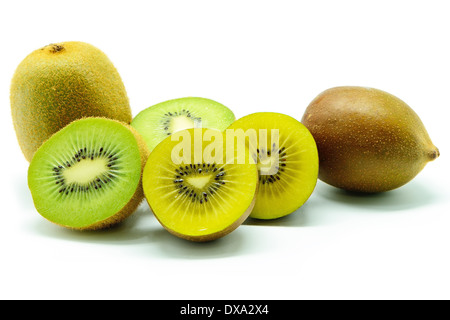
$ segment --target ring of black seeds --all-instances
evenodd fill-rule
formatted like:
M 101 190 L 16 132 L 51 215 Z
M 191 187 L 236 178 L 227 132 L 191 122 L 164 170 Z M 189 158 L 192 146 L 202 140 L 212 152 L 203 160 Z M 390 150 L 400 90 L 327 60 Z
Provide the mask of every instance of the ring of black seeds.
M 215 163 L 199 163 L 197 164 L 192 164 L 176 168 L 173 182 L 174 184 L 174 188 L 178 190 L 178 194 L 182 195 L 183 194 L 188 197 L 191 198 L 192 202 L 197 202 L 201 204 L 208 202 L 208 196 L 212 195 L 220 189 L 222 185 L 225 185 L 224 177 L 226 176 L 226 172 L 223 167 L 218 168 Z M 210 183 L 206 191 L 198 192 L 185 184 L 184 179 L 190 175 L 207 174 L 215 173 L 214 183 Z
M 276 166 L 277 173 L 272 175 L 259 175 L 259 179 L 260 183 L 264 184 L 268 183 L 274 183 L 280 180 L 282 175 L 285 170 L 286 166 L 286 154 L 285 147 L 282 147 L 282 148 L 278 150 L 279 158 L 279 166 Z M 261 157 L 265 156 L 266 153 L 269 157 L 275 152 L 277 152 L 277 148 L 275 144 L 273 144 L 271 150 L 265 151 L 265 149 L 256 149 L 257 154 L 253 154 L 253 158 L 256 163 Z
M 58 193 L 65 195 L 75 192 L 87 192 L 92 189 L 101 189 L 103 185 L 112 182 L 116 177 L 110 173 L 105 173 L 86 184 L 82 184 L 74 183 L 66 184 L 63 175 L 64 170 L 65 170 L 81 160 L 88 159 L 94 160 L 94 158 L 103 158 L 107 159 L 107 167 L 111 170 L 118 170 L 118 158 L 117 154 L 105 151 L 102 146 L 98 151 L 91 151 L 86 148 L 78 150 L 69 161 L 64 161 L 64 165 L 59 165 L 52 168 L 55 180 L 55 184 L 59 187 Z
M 165 113 L 161 123 L 163 130 L 167 133 L 165 134 L 170 135 L 173 133 L 169 131 L 170 122 L 172 117 L 183 116 L 185 116 L 193 120 L 195 125 L 200 124 L 201 122 L 201 117 L 197 117 L 193 115 L 190 111 L 183 109 L 180 111 L 173 112 L 169 112 Z

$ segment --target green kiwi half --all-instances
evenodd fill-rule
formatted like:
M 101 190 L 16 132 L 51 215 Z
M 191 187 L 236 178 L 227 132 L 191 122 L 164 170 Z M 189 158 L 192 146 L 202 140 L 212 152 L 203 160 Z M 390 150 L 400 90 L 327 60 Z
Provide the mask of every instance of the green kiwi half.
M 142 111 L 132 120 L 131 125 L 141 134 L 151 152 L 154 147 L 168 136 L 179 131 L 190 128 L 205 128 L 216 129 L 223 132 L 235 119 L 234 113 L 227 107 L 215 101 L 209 99 L 196 97 L 186 97 L 163 102 L 150 107 Z
M 50 221 L 67 228 L 84 230 L 100 229 L 108 227 L 121 221 L 133 213 L 143 198 L 141 180 L 142 170 L 148 155 L 148 149 L 138 134 L 129 126 L 120 122 L 104 118 L 85 118 L 71 123 L 56 133 L 40 147 L 33 157 L 28 170 L 28 183 L 36 209 L 44 217 Z

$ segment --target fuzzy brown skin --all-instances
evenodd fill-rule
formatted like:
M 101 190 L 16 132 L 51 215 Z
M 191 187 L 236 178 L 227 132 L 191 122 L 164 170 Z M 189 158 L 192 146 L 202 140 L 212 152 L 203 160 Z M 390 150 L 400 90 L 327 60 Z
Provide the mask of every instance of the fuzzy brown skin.
M 100 50 L 89 44 L 81 42 L 65 42 L 46 46 L 31 53 L 18 66 L 12 80 L 10 94 L 12 117 L 19 144 L 27 160 L 31 161 L 33 154 L 45 140 L 71 122 L 84 117 L 104 117 L 121 121 L 129 124 L 132 119 L 132 115 L 124 85 L 116 69 L 106 55 Z
M 320 166 L 319 171 L 319 179 L 333 186 L 351 191 L 372 193 L 387 191 L 400 187 L 414 178 L 424 167 L 427 162 L 433 160 L 439 156 L 439 151 L 433 144 L 422 122 L 415 112 L 404 102 L 395 96 L 377 89 L 358 87 L 336 87 L 324 91 L 313 100 L 307 108 L 301 121 L 310 131 L 316 141 L 319 153 Z

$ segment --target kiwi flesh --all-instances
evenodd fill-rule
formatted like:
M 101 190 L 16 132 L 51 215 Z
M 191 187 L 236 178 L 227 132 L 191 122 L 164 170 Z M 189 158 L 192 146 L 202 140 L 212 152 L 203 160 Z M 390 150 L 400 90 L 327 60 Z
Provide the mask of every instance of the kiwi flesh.
M 136 115 L 132 121 L 131 124 L 142 136 L 146 142 L 151 152 L 157 144 L 173 133 L 190 128 L 201 128 L 199 127 L 214 129 L 221 131 L 225 130 L 235 119 L 234 113 L 227 107 L 215 101 L 206 98 L 194 97 L 185 97 L 171 100 L 160 103 L 145 109 Z
M 258 112 L 243 117 L 234 122 L 226 131 L 237 134 L 239 130 L 243 133 L 249 146 L 249 150 L 257 164 L 259 173 L 259 186 L 255 206 L 249 217 L 260 219 L 276 219 L 290 214 L 299 208 L 308 200 L 316 186 L 319 162 L 317 148 L 314 140 L 307 128 L 294 118 L 285 114 L 270 112 Z M 256 139 L 250 138 L 253 131 Z
M 258 184 L 258 176 L 256 164 L 250 159 L 241 163 L 237 161 L 237 147 L 230 156 L 226 156 L 226 140 L 225 133 L 217 130 L 202 128 L 193 128 L 180 131 L 165 139 L 151 152 L 143 173 L 143 187 L 145 196 L 152 211 L 162 226 L 175 236 L 192 241 L 201 242 L 215 240 L 228 234 L 240 226 L 250 213 L 255 203 L 255 196 Z M 173 152 L 177 150 L 178 140 L 189 139 L 184 150 L 182 159 L 174 159 Z M 208 152 L 209 147 L 214 144 L 214 151 Z M 213 140 L 206 136 L 214 136 Z
M 97 48 L 87 43 L 72 41 L 48 45 L 32 52 L 19 64 L 13 76 L 10 89 L 10 97 L 12 118 L 19 144 L 26 159 L 30 162 L 34 153 L 45 140 L 71 122 L 84 117 L 105 117 L 121 121 L 129 124 L 132 119 L 132 115 L 124 85 L 118 72 L 106 55 Z
M 144 198 L 142 187 L 142 171 L 149 153 L 145 143 L 136 131 L 126 124 L 118 121 L 104 118 L 84 118 L 75 121 L 66 126 L 41 145 L 33 157 L 28 170 L 28 183 L 36 209 L 45 218 L 54 223 L 71 229 L 84 230 L 93 230 L 106 228 L 116 224 L 131 215 Z
M 420 118 L 404 101 L 389 93 L 378 89 L 353 86 L 342 86 L 328 89 L 321 93 L 308 105 L 301 122 L 312 132 L 318 146 L 320 162 L 319 178 L 330 185 L 350 191 L 370 193 L 389 191 L 402 186 L 409 182 L 423 169 L 426 164 L 439 156 L 439 151 L 432 142 Z

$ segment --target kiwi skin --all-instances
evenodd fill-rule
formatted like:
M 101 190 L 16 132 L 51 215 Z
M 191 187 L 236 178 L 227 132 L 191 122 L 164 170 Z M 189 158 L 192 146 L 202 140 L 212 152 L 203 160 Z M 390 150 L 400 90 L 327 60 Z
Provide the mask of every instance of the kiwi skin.
M 402 186 L 410 181 L 423 169 L 427 162 L 434 160 L 439 156 L 439 151 L 433 144 L 422 122 L 416 113 L 404 102 L 393 95 L 378 89 L 352 86 L 330 88 L 318 95 L 308 106 L 301 121 L 309 129 L 317 143 L 320 163 L 319 168 L 319 179 L 336 187 L 351 191 L 369 193 L 382 192 L 392 190 Z
M 19 144 L 27 161 L 31 161 L 32 156 L 39 146 L 53 134 L 74 120 L 85 117 L 105 117 L 121 121 L 129 124 L 132 119 L 132 115 L 128 99 L 123 82 L 112 63 L 104 53 L 92 45 L 81 42 L 65 42 L 48 45 L 32 52 L 19 64 L 13 76 L 10 89 L 10 97 L 12 117 L 14 126 Z
M 148 149 L 147 145 L 143 139 L 137 131 L 128 124 L 120 121 L 109 119 L 109 120 L 117 122 L 121 124 L 130 130 L 133 134 L 135 138 L 138 145 L 140 154 L 141 162 L 141 174 L 139 183 L 137 188 L 133 196 L 127 204 L 118 212 L 114 215 L 104 220 L 95 223 L 91 225 L 80 228 L 69 227 L 69 226 L 59 224 L 60 226 L 74 230 L 84 231 L 88 231 L 99 230 L 109 228 L 121 222 L 130 216 L 137 208 L 144 199 L 144 193 L 142 185 L 142 174 L 147 160 L 150 153 Z M 101 117 L 95 117 L 98 118 L 103 118 Z M 51 221 L 49 222 L 56 223 Z

